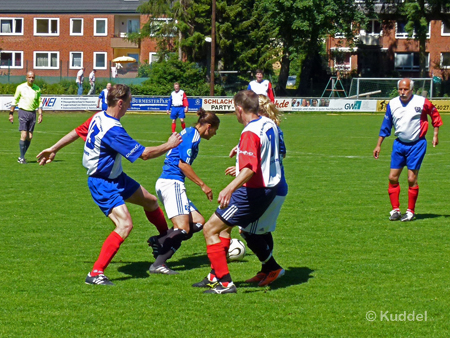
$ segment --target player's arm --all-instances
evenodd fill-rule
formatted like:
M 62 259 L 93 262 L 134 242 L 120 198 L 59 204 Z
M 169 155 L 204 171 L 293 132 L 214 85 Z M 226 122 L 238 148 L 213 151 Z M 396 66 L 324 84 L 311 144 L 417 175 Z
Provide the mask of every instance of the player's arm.
M 17 87 L 11 104 L 9 116 L 9 120 L 12 124 L 14 120 L 13 115 L 15 108 L 17 105 L 19 101 L 20 97 L 20 91 L 19 87 Z
M 167 152 L 167 151 L 176 147 L 180 144 L 182 140 L 181 136 L 177 133 L 175 132 L 170 136 L 167 142 L 159 146 L 151 147 L 146 147 L 143 152 L 140 156 L 141 159 L 146 160 L 158 157 Z
M 276 102 L 273 100 L 275 100 L 274 93 L 271 83 L 269 82 L 267 94 L 268 94 L 268 97 L 272 103 Z
M 43 114 L 42 105 L 43 107 L 43 100 L 40 91 L 39 91 L 37 99 L 39 103 L 38 112 L 38 123 L 40 123 L 42 122 Z
M 193 169 L 192 166 L 185 162 L 180 160 L 178 165 L 181 170 L 186 177 L 196 184 L 201 187 L 202 190 L 206 195 L 210 202 L 211 200 L 212 202 L 213 196 L 212 189 L 203 182 Z
M 219 194 L 218 199 L 219 207 L 222 208 L 226 208 L 229 204 L 231 197 L 232 193 L 242 186 L 242 185 L 250 180 L 250 179 L 254 174 L 254 173 L 251 169 L 247 168 L 243 168 L 239 173 L 239 174 L 233 181 L 229 183 L 227 187 L 222 190 Z
M 438 135 L 439 131 L 439 127 L 443 124 L 441 117 L 438 111 L 434 105 L 427 99 L 425 99 L 425 103 L 424 105 L 427 110 L 428 110 L 428 114 L 430 115 L 434 129 L 433 139 L 432 143 L 434 148 L 439 142 Z
M 40 152 L 36 157 L 38 161 L 39 165 L 44 165 L 49 163 L 53 161 L 58 151 L 76 140 L 80 137 L 76 132 L 75 129 L 74 129 L 62 138 L 56 143 L 52 146 Z
M 186 114 L 188 112 L 189 106 L 188 100 L 186 94 L 187 93 L 183 93 L 183 105 L 185 108 L 184 110 Z
M 172 93 L 169 98 L 168 103 L 166 110 L 167 114 L 170 114 L 170 110 L 172 105 Z
M 377 144 L 373 152 L 373 157 L 376 159 L 378 159 L 381 149 L 381 145 L 384 140 L 384 138 L 383 136 L 379 136 Z

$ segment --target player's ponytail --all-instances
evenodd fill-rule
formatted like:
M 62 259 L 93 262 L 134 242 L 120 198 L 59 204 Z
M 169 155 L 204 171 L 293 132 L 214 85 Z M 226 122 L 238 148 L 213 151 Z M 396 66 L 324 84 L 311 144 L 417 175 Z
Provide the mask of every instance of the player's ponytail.
M 197 122 L 198 125 L 210 124 L 212 126 L 211 127 L 215 128 L 219 127 L 220 121 L 220 120 L 216 115 L 214 112 L 208 112 L 203 109 L 204 108 L 199 108 L 198 112 L 197 110 L 197 116 L 198 114 L 199 118 Z

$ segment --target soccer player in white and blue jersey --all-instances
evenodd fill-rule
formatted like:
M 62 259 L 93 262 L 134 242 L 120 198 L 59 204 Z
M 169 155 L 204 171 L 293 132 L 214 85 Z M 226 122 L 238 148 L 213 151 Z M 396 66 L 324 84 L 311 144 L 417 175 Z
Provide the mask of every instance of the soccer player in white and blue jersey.
M 171 150 L 166 156 L 162 173 L 156 184 L 156 191 L 160 201 L 164 204 L 167 216 L 174 225 L 173 229 L 170 229 L 165 236 L 154 236 L 149 239 L 149 243 L 152 247 L 154 251 L 155 261 L 149 268 L 150 273 L 171 274 L 178 274 L 166 266 L 166 262 L 180 248 L 182 241 L 192 238 L 192 234 L 201 230 L 204 223 L 204 219 L 195 206 L 189 199 L 186 193 L 185 182 L 186 177 L 202 188 L 207 198 L 211 201 L 213 197 L 212 191 L 194 171 L 192 165 L 198 154 L 199 150 L 199 145 L 202 138 L 208 140 L 214 136 L 219 128 L 220 120 L 213 112 L 206 112 L 202 108 L 196 113 L 199 117 L 195 127 L 190 127 L 183 130 L 180 134 L 182 138 L 182 143 L 177 147 Z
M 103 110 L 107 110 L 108 105 L 107 103 L 107 99 L 108 93 L 111 89 L 111 83 L 107 83 L 107 84 L 106 88 L 102 90 L 98 98 L 97 108 L 100 108 L 100 103 L 101 105 L 101 109 Z
M 392 207 L 389 220 L 394 221 L 412 221 L 415 216 L 415 207 L 419 191 L 418 180 L 418 174 L 427 149 L 427 142 L 425 136 L 428 130 L 428 115 L 430 116 L 434 131 L 432 143 L 434 148 L 439 142 L 438 137 L 439 127 L 443 124 L 439 113 L 433 104 L 427 99 L 421 96 L 413 95 L 414 82 L 408 78 L 404 78 L 398 82 L 398 90 L 399 96 L 393 99 L 389 102 L 379 135 L 378 142 L 373 152 L 374 159 L 378 159 L 384 138 L 390 136 L 392 127 L 395 127 L 395 135 L 397 138 L 394 142 L 391 157 L 391 167 L 389 177 L 389 186 L 388 191 Z M 400 191 L 399 178 L 402 171 L 406 165 L 408 169 L 408 208 L 403 216 L 401 215 L 399 199 Z
M 129 202 L 143 207 L 147 214 L 160 210 L 156 197 L 152 195 L 138 183 L 123 172 L 121 162 L 122 156 L 134 163 L 138 158 L 145 160 L 158 157 L 181 143 L 181 137 L 175 133 L 170 136 L 167 143 L 154 147 L 145 147 L 132 139 L 121 125 L 120 120 L 125 114 L 131 103 L 132 98 L 130 89 L 125 85 L 118 84 L 113 86 L 108 95 L 108 109 L 95 114 L 90 123 L 84 149 L 83 162 L 89 176 L 88 185 L 93 199 L 103 212 L 115 224 L 115 229 L 108 237 L 102 247 L 99 257 L 85 280 L 86 284 L 112 285 L 111 281 L 104 275 L 104 271 L 117 252 L 120 246 L 130 233 L 133 227 L 133 223 L 125 202 Z

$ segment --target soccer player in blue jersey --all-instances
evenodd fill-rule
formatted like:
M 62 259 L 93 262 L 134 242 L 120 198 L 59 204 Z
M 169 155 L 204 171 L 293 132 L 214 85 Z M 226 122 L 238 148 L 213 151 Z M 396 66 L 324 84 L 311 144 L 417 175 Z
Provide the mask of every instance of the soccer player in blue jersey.
M 425 136 L 428 129 L 428 115 L 430 115 L 432 124 L 434 131 L 432 143 L 434 148 L 439 142 L 438 137 L 439 127 L 443 124 L 439 113 L 433 104 L 427 99 L 421 96 L 413 95 L 414 82 L 409 77 L 398 81 L 398 90 L 399 96 L 391 100 L 387 107 L 385 116 L 381 127 L 377 144 L 373 152 L 374 159 L 378 159 L 381 149 L 381 145 L 385 137 L 390 136 L 392 127 L 394 127 L 396 139 L 394 142 L 391 157 L 391 163 L 389 177 L 389 184 L 388 191 L 392 207 L 389 220 L 393 221 L 412 221 L 415 216 L 415 207 L 419 191 L 418 180 L 418 174 L 427 149 L 427 142 Z M 399 200 L 400 191 L 399 178 L 402 171 L 406 165 L 408 169 L 408 208 L 402 217 Z
M 201 230 L 205 221 L 203 217 L 192 202 L 187 197 L 185 185 L 185 176 L 200 187 L 210 201 L 214 198 L 212 191 L 194 171 L 192 165 L 198 154 L 199 150 L 199 145 L 202 138 L 208 140 L 214 136 L 219 128 L 220 120 L 213 112 L 207 112 L 201 108 L 197 113 L 199 117 L 195 127 L 190 127 L 183 130 L 180 134 L 182 138 L 182 143 L 177 147 L 167 153 L 163 168 L 163 171 L 156 183 L 156 191 L 160 200 L 164 205 L 167 216 L 172 222 L 174 227 L 168 231 L 165 236 L 154 236 L 149 239 L 149 243 L 152 247 L 154 251 L 155 261 L 149 268 L 150 273 L 169 274 L 177 274 L 177 272 L 167 267 L 166 263 L 180 247 L 182 242 L 192 237 L 193 233 L 197 232 Z
M 115 84 L 108 94 L 108 109 L 95 114 L 90 123 L 84 149 L 83 162 L 89 176 L 88 185 L 93 199 L 103 212 L 115 224 L 115 229 L 108 237 L 102 247 L 99 257 L 85 280 L 86 284 L 112 285 L 111 281 L 104 275 L 104 271 L 118 251 L 120 246 L 129 235 L 133 227 L 133 223 L 125 201 L 142 206 L 146 212 L 151 214 L 155 212 L 161 213 L 163 224 L 165 220 L 158 205 L 157 198 L 149 193 L 137 182 L 125 174 L 122 169 L 121 158 L 124 157 L 132 163 L 139 158 L 146 160 L 160 156 L 181 143 L 181 136 L 174 132 L 165 144 L 154 147 L 145 147 L 132 139 L 121 125 L 120 120 L 125 114 L 131 103 L 132 96 L 129 87 L 125 85 Z
M 108 106 L 107 103 L 107 97 L 108 93 L 111 89 L 111 83 L 107 83 L 106 87 L 107 88 L 103 89 L 98 98 L 97 108 L 100 108 L 100 104 L 101 104 L 101 108 L 102 110 L 106 110 Z

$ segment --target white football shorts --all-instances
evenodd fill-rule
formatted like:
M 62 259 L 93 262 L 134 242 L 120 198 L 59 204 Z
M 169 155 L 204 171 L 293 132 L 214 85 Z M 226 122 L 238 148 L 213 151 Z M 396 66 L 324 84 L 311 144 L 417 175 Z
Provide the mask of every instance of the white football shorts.
M 287 196 L 281 196 L 277 195 L 261 217 L 256 221 L 250 224 L 244 228 L 239 227 L 242 231 L 247 232 L 253 234 L 263 234 L 268 232 L 272 232 L 275 230 L 278 216 L 279 216 L 282 206 Z
M 171 219 L 176 216 L 183 215 L 189 215 L 192 211 L 199 211 L 192 202 L 188 199 L 184 182 L 176 180 L 159 178 L 156 183 L 155 189 L 159 199 L 164 206 L 166 213 L 168 218 Z

